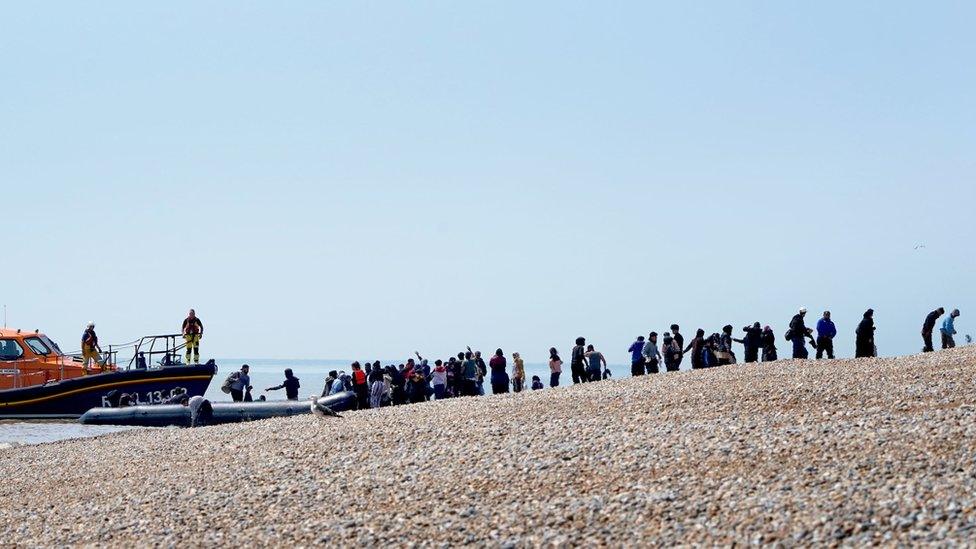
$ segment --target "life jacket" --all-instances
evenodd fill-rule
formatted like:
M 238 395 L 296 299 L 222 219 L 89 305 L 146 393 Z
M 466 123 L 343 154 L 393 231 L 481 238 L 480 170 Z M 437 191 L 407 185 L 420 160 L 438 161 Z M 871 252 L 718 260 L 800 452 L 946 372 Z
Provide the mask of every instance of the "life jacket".
M 353 381 L 354 385 L 365 385 L 367 381 L 366 375 L 363 370 L 354 370 L 352 373 L 353 377 Z

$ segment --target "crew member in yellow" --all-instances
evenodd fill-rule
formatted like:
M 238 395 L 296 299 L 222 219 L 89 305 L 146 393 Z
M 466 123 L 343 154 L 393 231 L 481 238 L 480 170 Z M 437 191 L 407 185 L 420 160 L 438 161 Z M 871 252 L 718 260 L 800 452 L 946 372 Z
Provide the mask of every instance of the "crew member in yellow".
M 199 318 L 197 318 L 194 310 L 190 309 L 187 318 L 183 321 L 182 328 L 182 332 L 186 345 L 186 364 L 198 364 L 200 360 L 199 344 L 203 334 L 203 325 Z
M 84 333 L 81 341 L 84 373 L 89 375 L 90 371 L 88 365 L 90 360 L 103 371 L 105 366 L 102 363 L 101 350 L 99 345 L 94 322 L 89 322 Z

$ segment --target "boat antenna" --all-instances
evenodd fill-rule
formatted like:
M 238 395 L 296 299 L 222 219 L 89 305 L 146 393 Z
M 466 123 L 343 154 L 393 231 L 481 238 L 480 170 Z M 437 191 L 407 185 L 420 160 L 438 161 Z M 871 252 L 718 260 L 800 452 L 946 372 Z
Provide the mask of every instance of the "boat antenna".
M 4 321 L 4 328 L 8 327 L 7 326 L 7 305 L 5 304 L 3 305 Z

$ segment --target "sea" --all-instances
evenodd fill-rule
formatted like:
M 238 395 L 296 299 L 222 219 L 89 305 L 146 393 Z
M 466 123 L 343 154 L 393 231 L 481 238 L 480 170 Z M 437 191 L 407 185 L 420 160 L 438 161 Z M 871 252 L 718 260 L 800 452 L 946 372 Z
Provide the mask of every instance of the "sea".
M 229 401 L 230 397 L 220 390 L 223 380 L 231 373 L 240 369 L 243 364 L 249 364 L 253 398 L 257 399 L 263 394 L 267 400 L 284 400 L 284 390 L 266 391 L 271 387 L 282 384 L 284 377 L 284 370 L 289 367 L 300 380 L 301 388 L 299 394 L 300 400 L 321 395 L 327 374 L 333 370 L 350 373 L 351 360 L 317 359 L 216 359 L 218 370 L 205 395 L 212 402 Z M 69 420 L 57 421 L 37 421 L 3 420 L 0 424 L 0 450 L 21 445 L 47 443 L 63 440 L 98 436 L 110 433 L 142 428 L 82 425 L 76 421 Z M 537 375 L 548 388 L 549 368 L 547 364 L 527 364 L 525 365 L 527 380 L 531 383 L 532 376 Z M 618 376 L 629 375 L 629 366 L 610 365 L 611 372 Z M 567 364 L 560 380 L 562 384 L 572 383 Z M 491 385 L 485 382 L 485 390 L 491 393 Z M 380 361 L 385 365 L 394 361 Z

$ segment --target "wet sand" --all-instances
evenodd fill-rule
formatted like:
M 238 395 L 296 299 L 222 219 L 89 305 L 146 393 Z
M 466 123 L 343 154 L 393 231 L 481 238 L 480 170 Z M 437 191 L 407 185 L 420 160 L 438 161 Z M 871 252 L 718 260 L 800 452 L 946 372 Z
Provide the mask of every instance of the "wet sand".
M 972 542 L 976 528 L 976 347 L 925 355 L 890 359 L 784 362 L 767 365 L 741 365 L 525 393 L 453 400 L 346 414 L 343 419 L 306 416 L 197 429 L 138 431 L 0 450 L 0 539 L 13 545 L 130 544 L 418 545 L 645 545 L 750 543 L 829 544 Z

